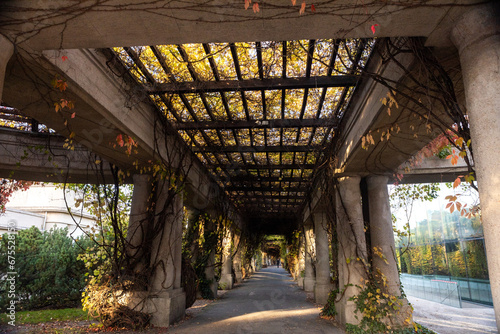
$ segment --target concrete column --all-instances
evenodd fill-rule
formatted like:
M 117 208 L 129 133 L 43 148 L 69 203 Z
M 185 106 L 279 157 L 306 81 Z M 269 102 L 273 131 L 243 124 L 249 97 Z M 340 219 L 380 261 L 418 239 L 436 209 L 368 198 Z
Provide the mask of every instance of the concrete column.
M 136 275 L 142 273 L 146 265 L 146 260 L 143 256 L 145 239 L 146 238 L 150 222 L 150 213 L 152 194 L 152 185 L 151 176 L 144 174 L 137 174 L 133 176 L 134 186 L 130 213 L 129 218 L 129 225 L 127 233 L 127 253 L 131 259 L 131 269 Z
M 1 104 L 4 83 L 6 71 L 7 64 L 11 57 L 12 57 L 14 50 L 14 46 L 7 38 L 0 34 L 0 102 Z
M 160 180 L 157 184 L 156 196 L 155 217 L 154 237 L 152 244 L 151 263 L 153 267 L 153 273 L 151 278 L 149 294 L 150 300 L 149 312 L 152 313 L 152 322 L 154 326 L 165 327 L 174 322 L 179 320 L 184 316 L 185 308 L 185 294 L 181 286 L 182 246 L 182 238 L 183 204 L 182 195 L 169 190 L 170 185 L 168 181 Z
M 466 99 L 467 111 L 469 117 L 475 168 L 481 204 L 481 212 L 487 255 L 489 276 L 498 329 L 500 332 L 500 255 L 500 225 L 497 220 L 500 215 L 500 177 L 497 170 L 500 165 L 500 147 L 497 142 L 500 137 L 500 60 L 500 2 L 490 2 L 489 4 L 469 9 L 457 23 L 452 32 L 451 37 L 459 52 Z
M 298 265 L 298 270 L 297 283 L 299 287 L 303 289 L 304 285 L 304 278 L 303 273 L 305 270 L 305 243 L 304 234 L 300 232 L 299 240 L 299 244 Z
M 338 189 L 338 196 L 336 196 L 337 234 L 339 245 L 338 265 L 339 287 L 341 291 L 345 289 L 341 299 L 336 304 L 336 309 L 338 313 L 337 320 L 343 325 L 348 323 L 353 324 L 358 324 L 359 320 L 355 318 L 355 306 L 353 301 L 349 301 L 350 298 L 358 294 L 360 290 L 354 285 L 361 285 L 363 280 L 367 278 L 366 269 L 363 263 L 367 261 L 367 252 L 361 201 L 360 180 L 359 176 L 339 178 Z M 347 286 L 350 284 L 354 286 Z
M 304 291 L 309 292 L 313 292 L 315 284 L 315 272 L 313 262 L 315 259 L 315 246 L 313 225 L 309 222 L 304 225 L 305 245 L 305 268 L 304 287 Z
M 389 178 L 385 176 L 369 176 L 367 180 L 370 227 L 371 247 L 375 249 L 372 261 L 372 269 L 375 275 L 381 275 L 385 276 L 387 285 L 385 288 L 387 293 L 393 296 L 401 297 L 399 274 L 396 261 L 395 244 L 387 185 Z M 404 321 L 410 317 L 412 313 L 407 302 L 406 298 L 402 301 L 402 305 L 397 314 L 390 319 L 393 325 L 400 326 L 405 326 Z M 382 253 L 383 257 L 376 255 Z
M 328 217 L 326 212 L 317 212 L 313 213 L 313 217 L 315 233 L 316 257 L 316 282 L 314 290 L 316 303 L 322 305 L 326 304 L 330 292 L 333 286 L 331 283 L 330 274 L 330 265 L 328 227 Z
M 242 269 L 242 260 L 243 244 L 240 233 L 236 232 L 235 232 L 233 236 L 233 244 L 235 248 L 234 253 L 233 262 L 233 266 L 235 273 L 235 282 L 233 283 L 238 283 L 242 282 L 242 276 L 243 278 Z
M 232 258 L 231 235 L 231 231 L 228 231 L 225 236 L 223 241 L 222 260 L 221 277 L 219 282 L 219 286 L 221 286 L 222 290 L 228 290 L 232 289 L 233 285 L 232 266 Z
M 210 254 L 208 256 L 205 272 L 206 279 L 211 281 L 210 286 L 211 293 L 213 298 L 217 298 L 217 293 L 218 283 L 215 277 L 215 248 L 210 250 L 203 250 L 206 251 L 210 251 Z M 210 236 L 210 237 L 215 238 L 216 228 L 216 222 L 217 216 L 215 212 L 211 211 L 208 214 L 209 218 L 205 220 L 206 223 L 204 227 L 205 229 L 205 239 Z

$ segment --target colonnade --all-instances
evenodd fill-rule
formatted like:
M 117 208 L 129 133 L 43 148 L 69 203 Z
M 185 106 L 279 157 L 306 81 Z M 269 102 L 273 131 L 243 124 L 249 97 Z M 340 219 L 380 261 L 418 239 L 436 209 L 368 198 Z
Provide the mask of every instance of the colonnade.
M 299 271 L 303 260 L 305 273 L 302 283 L 301 277 L 297 277 L 298 283 L 305 291 L 314 293 L 316 303 L 324 305 L 327 301 L 330 292 L 334 287 L 339 290 L 336 301 L 337 320 L 343 324 L 357 324 L 360 320 L 355 317 L 355 304 L 351 298 L 357 295 L 369 277 L 370 273 L 383 276 L 387 283 L 385 292 L 400 299 L 401 309 L 396 321 L 402 322 L 409 317 L 407 301 L 401 298 L 399 275 L 395 258 L 395 250 L 391 216 L 387 186 L 388 176 L 372 176 L 366 177 L 367 188 L 366 195 L 361 192 L 361 176 L 350 176 L 339 179 L 335 190 L 335 208 L 328 209 L 325 205 L 319 205 L 307 218 L 303 225 L 305 245 L 305 252 L 299 251 Z M 338 249 L 338 253 L 331 252 L 330 248 L 329 227 L 335 229 L 337 247 L 331 249 Z M 330 273 L 337 273 L 338 286 L 333 287 L 333 278 Z M 369 216 L 363 215 L 363 205 L 368 205 Z M 336 268 L 330 268 L 330 253 L 333 258 Z M 377 254 L 369 257 L 368 253 Z

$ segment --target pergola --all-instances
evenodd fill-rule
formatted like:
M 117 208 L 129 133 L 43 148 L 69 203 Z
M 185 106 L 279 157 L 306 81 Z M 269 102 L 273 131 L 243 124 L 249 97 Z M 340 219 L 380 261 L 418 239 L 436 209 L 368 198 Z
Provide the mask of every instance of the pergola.
M 272 224 L 280 220 L 291 222 L 296 220 L 313 188 L 313 181 L 329 157 L 327 153 L 334 144 L 346 110 L 374 44 L 374 39 L 353 39 L 349 40 L 315 40 L 238 43 L 213 43 L 135 47 L 122 47 L 105 50 L 109 61 L 120 66 L 147 95 L 158 111 L 168 122 L 167 126 L 176 133 L 209 171 L 214 179 L 244 216 L 253 221 L 267 221 Z

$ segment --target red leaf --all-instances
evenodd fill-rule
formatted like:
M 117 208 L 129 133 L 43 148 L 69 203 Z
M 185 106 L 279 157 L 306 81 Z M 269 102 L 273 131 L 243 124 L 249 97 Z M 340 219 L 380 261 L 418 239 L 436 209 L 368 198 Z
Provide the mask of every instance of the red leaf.
M 312 12 L 316 12 L 316 10 L 314 4 L 311 4 L 311 10 Z
M 63 56 L 60 58 L 64 61 L 65 61 L 69 58 L 67 56 Z
M 296 0 L 291 0 L 293 6 L 297 5 L 296 4 Z
M 256 13 L 260 11 L 259 6 L 259 4 L 258 3 L 254 3 L 253 5 L 253 9 L 254 13 Z
M 118 144 L 119 144 L 121 148 L 122 146 L 123 148 L 124 144 L 123 138 L 121 134 L 119 134 L 116 139 Z
M 373 24 L 371 27 L 372 32 L 374 35 L 376 31 L 375 27 L 380 25 L 378 24 Z
M 71 118 L 75 118 L 76 114 L 76 112 L 74 112 L 73 114 L 72 112 Z
M 251 2 L 251 0 L 245 0 L 245 10 L 247 10 Z

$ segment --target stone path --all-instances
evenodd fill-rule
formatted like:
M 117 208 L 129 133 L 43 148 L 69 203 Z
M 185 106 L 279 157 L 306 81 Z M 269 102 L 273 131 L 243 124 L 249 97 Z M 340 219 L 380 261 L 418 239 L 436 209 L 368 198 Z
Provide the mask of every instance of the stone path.
M 287 272 L 281 268 L 265 268 L 255 274 L 248 280 L 234 289 L 227 292 L 222 298 L 207 306 L 200 312 L 192 318 L 168 329 L 168 333 L 185 334 L 192 333 L 215 334 L 288 333 L 318 333 L 343 334 L 344 332 L 336 327 L 329 321 L 319 317 L 319 308 L 307 300 L 305 292 L 298 288 L 295 282 L 289 277 Z

